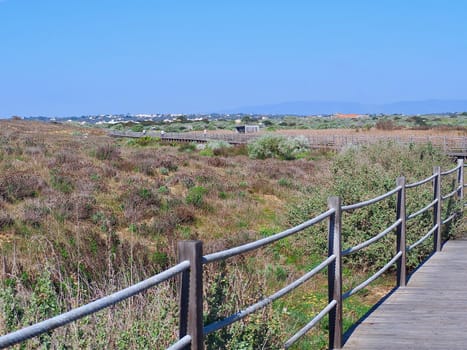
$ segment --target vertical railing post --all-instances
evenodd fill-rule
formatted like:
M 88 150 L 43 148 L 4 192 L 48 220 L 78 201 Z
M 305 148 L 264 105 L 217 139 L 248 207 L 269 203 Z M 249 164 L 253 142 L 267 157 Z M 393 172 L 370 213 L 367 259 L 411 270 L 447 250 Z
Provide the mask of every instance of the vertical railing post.
M 328 231 L 328 255 L 335 255 L 335 260 L 328 266 L 328 296 L 329 302 L 334 300 L 338 303 L 336 305 L 329 314 L 329 349 L 340 349 L 342 346 L 342 303 L 342 278 L 341 235 L 342 218 L 341 201 L 340 197 L 330 197 L 328 200 L 328 205 L 330 209 L 335 209 L 335 213 L 330 216 Z
M 200 350 L 204 348 L 203 329 L 203 306 L 202 293 L 203 289 L 202 284 L 203 279 L 202 252 L 202 241 L 182 241 L 178 243 L 179 257 L 180 262 L 188 260 L 190 263 L 190 269 L 181 274 L 180 291 L 180 308 L 179 331 L 179 337 L 181 338 L 188 334 L 192 337 L 191 346 L 191 350 Z
M 401 222 L 397 228 L 397 239 L 396 254 L 400 252 L 402 254 L 397 263 L 397 286 L 401 287 L 406 286 L 406 188 L 405 190 L 406 181 L 405 177 L 398 177 L 396 184 L 402 188 L 398 191 L 397 200 L 397 220 L 401 220 Z
M 459 167 L 457 175 L 457 185 L 459 189 L 457 193 L 458 200 L 460 204 L 461 208 L 460 210 L 461 214 L 463 212 L 464 198 L 464 159 L 460 158 L 457 163 Z
M 434 207 L 433 217 L 434 221 L 433 224 L 438 227 L 434 232 L 434 251 L 437 252 L 441 251 L 441 201 L 442 203 L 441 196 L 441 170 L 439 166 L 435 166 L 433 169 L 433 174 L 437 176 L 434 177 L 433 185 L 434 189 L 433 193 L 434 193 L 433 199 L 437 201 Z

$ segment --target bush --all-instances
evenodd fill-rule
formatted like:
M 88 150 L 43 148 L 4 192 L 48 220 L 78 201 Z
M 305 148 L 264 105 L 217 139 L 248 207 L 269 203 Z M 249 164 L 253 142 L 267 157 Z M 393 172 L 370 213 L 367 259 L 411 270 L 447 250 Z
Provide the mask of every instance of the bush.
M 140 124 L 136 124 L 131 127 L 131 131 L 136 132 L 142 132 L 144 130 L 144 126 Z
M 0 200 L 2 199 L 10 202 L 14 202 L 16 200 L 21 200 L 32 197 L 36 197 L 39 193 L 45 186 L 44 181 L 39 177 L 32 174 L 13 172 L 0 177 Z
M 194 143 L 182 143 L 178 148 L 179 151 L 181 152 L 185 152 L 190 153 L 195 151 L 196 149 L 196 144 Z
M 248 153 L 249 157 L 255 159 L 278 158 L 288 160 L 292 160 L 297 158 L 301 154 L 309 150 L 308 140 L 304 137 L 289 138 L 279 135 L 265 135 L 248 144 Z
M 206 148 L 213 150 L 213 151 L 216 150 L 224 148 L 231 148 L 232 146 L 231 144 L 225 141 L 221 140 L 213 140 L 215 141 L 210 141 L 206 144 Z
M 100 160 L 116 160 L 120 159 L 120 152 L 118 148 L 114 145 L 110 144 L 106 144 L 106 145 L 99 146 L 95 151 L 95 157 Z
M 207 163 L 211 166 L 218 167 L 224 167 L 228 164 L 227 163 L 224 158 L 214 157 L 213 158 L 209 158 Z
M 205 194 L 209 191 L 207 189 L 201 186 L 195 186 L 190 188 L 186 197 L 186 203 L 194 205 L 196 207 L 202 207 L 204 204 L 204 198 Z
M 397 128 L 397 127 L 393 121 L 391 120 L 378 120 L 375 125 L 376 129 L 381 130 L 393 130 Z
M 72 179 L 67 175 L 63 174 L 58 170 L 56 169 L 52 169 L 51 172 L 51 186 L 58 191 L 65 193 L 69 193 L 73 192 L 74 188 L 74 183 Z
M 382 143 L 364 147 L 350 148 L 343 151 L 335 157 L 332 166 L 333 175 L 326 187 L 314 189 L 308 198 L 299 204 L 292 206 L 289 213 L 291 224 L 296 225 L 326 210 L 326 197 L 333 195 L 341 197 L 343 205 L 351 204 L 370 199 L 385 193 L 396 187 L 397 176 L 404 175 L 408 183 L 417 181 L 427 177 L 432 173 L 433 166 L 441 164 L 445 170 L 452 167 L 448 159 L 431 146 L 404 146 L 391 143 Z M 387 228 L 394 220 L 396 213 L 396 196 L 387 199 L 344 215 L 342 223 L 343 241 L 343 249 L 353 246 L 370 238 Z M 378 269 L 393 257 L 395 235 L 388 235 L 365 249 L 345 258 L 345 265 L 362 270 Z M 407 191 L 407 213 L 413 213 L 432 201 L 432 186 L 429 182 L 426 186 Z M 408 245 L 412 244 L 431 227 L 432 214 L 430 211 L 409 223 L 406 234 Z M 316 237 L 308 248 L 312 255 L 318 255 L 327 250 L 326 230 L 322 227 L 312 227 Z M 431 250 L 429 244 L 420 247 L 408 255 L 408 267 L 415 267 Z
M 34 200 L 34 202 L 29 203 L 25 206 L 22 214 L 22 218 L 24 222 L 32 226 L 37 227 L 41 226 L 44 223 L 45 219 L 49 212 L 49 209 L 43 204 L 45 203 L 38 202 Z
M 153 146 L 157 146 L 160 142 L 160 138 L 158 137 L 152 137 L 147 135 L 142 137 L 130 139 L 127 143 L 130 146 L 138 146 L 142 147 Z
M 2 210 L 0 210 L 0 230 L 4 228 L 12 225 L 14 221 L 13 220 L 10 215 Z

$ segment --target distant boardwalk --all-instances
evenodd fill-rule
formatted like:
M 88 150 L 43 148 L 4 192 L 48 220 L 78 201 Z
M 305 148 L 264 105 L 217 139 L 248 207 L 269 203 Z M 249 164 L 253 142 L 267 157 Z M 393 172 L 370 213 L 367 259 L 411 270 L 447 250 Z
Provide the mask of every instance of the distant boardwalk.
M 430 143 L 442 149 L 446 152 L 454 156 L 463 157 L 467 157 L 467 137 L 461 136 L 412 136 L 408 135 L 400 136 L 376 136 L 363 135 L 359 136 L 337 135 L 307 135 L 305 132 L 303 136 L 307 138 L 311 148 L 319 149 L 323 148 L 330 149 L 340 149 L 349 145 L 366 145 L 383 141 L 389 141 L 404 144 L 425 144 Z M 190 142 L 203 143 L 214 140 L 222 140 L 234 144 L 245 144 L 265 134 L 263 133 L 241 134 L 235 133 L 222 133 L 210 132 L 206 134 L 199 132 L 173 133 L 162 133 L 153 131 L 149 131 L 145 133 L 128 131 L 112 131 L 108 134 L 113 137 L 122 137 L 137 138 L 147 136 L 158 137 L 167 141 Z
M 399 288 L 380 306 L 366 319 L 356 329 L 344 346 L 346 350 L 389 349 L 467 349 L 467 240 L 451 240 L 446 243 L 441 252 L 434 255 L 413 275 L 406 287 Z

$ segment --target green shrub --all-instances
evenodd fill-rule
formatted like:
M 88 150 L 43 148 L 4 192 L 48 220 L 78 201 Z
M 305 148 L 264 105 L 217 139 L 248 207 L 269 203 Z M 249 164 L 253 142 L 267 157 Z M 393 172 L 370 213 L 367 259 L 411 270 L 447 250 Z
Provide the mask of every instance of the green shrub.
M 231 148 L 232 146 L 231 144 L 223 140 L 212 140 L 214 141 L 210 141 L 206 144 L 206 148 L 210 149 L 214 151 L 215 150 L 226 148 Z
M 278 158 L 288 160 L 292 160 L 297 158 L 301 154 L 309 150 L 308 140 L 304 137 L 289 138 L 279 135 L 265 135 L 253 141 L 248 144 L 248 153 L 249 157 L 255 159 Z
M 204 204 L 204 197 L 207 193 L 209 191 L 205 188 L 201 186 L 195 186 L 190 188 L 186 197 L 186 203 L 194 205 L 196 207 L 202 207 Z
M 131 131 L 136 132 L 142 132 L 144 130 L 144 126 L 140 124 L 135 124 L 137 125 L 133 125 L 131 128 Z
M 73 192 L 74 188 L 74 184 L 72 179 L 68 176 L 60 173 L 61 172 L 56 169 L 52 169 L 51 172 L 51 185 L 54 189 L 63 193 L 68 193 L 66 194 Z
M 289 211 L 290 223 L 295 225 L 309 219 L 326 210 L 326 198 L 335 194 L 342 199 L 343 205 L 356 203 L 376 197 L 396 187 L 396 178 L 402 175 L 406 177 L 408 183 L 423 179 L 431 175 L 433 166 L 441 164 L 445 170 L 453 166 L 443 154 L 431 146 L 405 146 L 392 143 L 382 143 L 363 147 L 353 147 L 342 151 L 333 159 L 332 170 L 333 175 L 327 186 L 312 189 L 312 193 L 303 201 L 292 206 Z M 392 224 L 396 215 L 396 195 L 367 207 L 344 213 L 342 222 L 343 242 L 343 249 L 349 248 L 374 236 Z M 362 270 L 372 270 L 381 267 L 394 256 L 395 234 L 390 234 L 367 248 L 345 258 L 344 264 Z M 419 188 L 407 190 L 407 214 L 413 213 L 432 201 L 432 185 L 429 183 Z M 429 211 L 407 224 L 407 245 L 412 244 L 431 228 L 433 214 Z M 327 233 L 324 225 L 311 228 L 314 236 L 313 243 L 304 248 L 312 255 L 318 255 L 327 250 Z M 414 267 L 431 251 L 430 241 L 408 254 L 408 267 Z
M 179 151 L 181 152 L 185 152 L 190 153 L 195 151 L 196 149 L 196 144 L 194 143 L 182 143 L 178 148 Z
M 160 143 L 160 138 L 158 137 L 152 137 L 147 135 L 142 137 L 130 139 L 127 143 L 130 146 L 138 146 L 143 147 L 152 146 L 156 146 Z

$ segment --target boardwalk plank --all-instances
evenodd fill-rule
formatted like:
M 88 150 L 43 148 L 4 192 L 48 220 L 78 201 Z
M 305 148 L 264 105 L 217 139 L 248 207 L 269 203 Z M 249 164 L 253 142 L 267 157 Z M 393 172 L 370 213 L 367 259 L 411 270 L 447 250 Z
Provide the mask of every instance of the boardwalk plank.
M 413 275 L 406 286 L 398 289 L 380 306 L 359 325 L 344 345 L 345 350 L 354 350 L 379 349 L 383 350 L 398 349 L 467 349 L 467 240 L 462 240 L 447 242 L 440 253 L 435 254 Z

